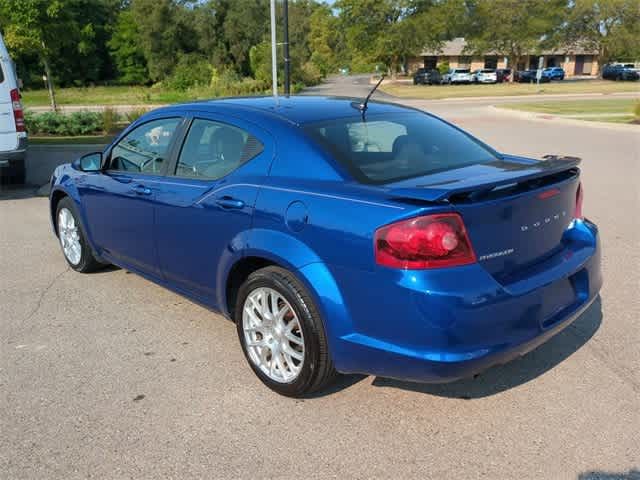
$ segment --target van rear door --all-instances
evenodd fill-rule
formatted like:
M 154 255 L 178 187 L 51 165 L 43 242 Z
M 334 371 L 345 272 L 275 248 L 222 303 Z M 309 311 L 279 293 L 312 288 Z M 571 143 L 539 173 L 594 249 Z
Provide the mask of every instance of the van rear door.
M 18 139 L 13 111 L 11 96 L 11 91 L 17 88 L 11 62 L 4 48 L 0 48 L 0 152 L 12 151 L 18 149 Z

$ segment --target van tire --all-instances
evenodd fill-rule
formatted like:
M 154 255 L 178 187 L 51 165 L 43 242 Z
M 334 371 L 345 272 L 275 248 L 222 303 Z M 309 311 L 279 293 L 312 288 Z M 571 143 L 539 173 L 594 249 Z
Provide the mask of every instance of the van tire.
M 9 160 L 9 166 L 0 169 L 0 184 L 7 185 L 24 185 L 26 178 L 26 171 L 24 158 L 19 160 Z

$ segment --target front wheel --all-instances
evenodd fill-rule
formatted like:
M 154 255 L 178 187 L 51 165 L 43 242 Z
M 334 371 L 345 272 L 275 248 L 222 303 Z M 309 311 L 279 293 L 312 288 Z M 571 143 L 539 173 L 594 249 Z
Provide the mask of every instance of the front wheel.
M 328 349 L 327 339 L 319 312 L 307 290 L 290 272 L 278 267 L 268 267 L 252 273 L 240 288 L 235 310 L 235 318 L 239 339 L 245 356 L 254 372 L 266 386 L 283 395 L 297 397 L 322 389 L 334 380 L 336 374 Z
M 104 266 L 95 257 L 88 243 L 77 214 L 75 206 L 69 197 L 65 197 L 58 203 L 56 211 L 56 228 L 58 237 L 66 260 L 70 267 L 79 272 L 84 273 L 92 272 Z

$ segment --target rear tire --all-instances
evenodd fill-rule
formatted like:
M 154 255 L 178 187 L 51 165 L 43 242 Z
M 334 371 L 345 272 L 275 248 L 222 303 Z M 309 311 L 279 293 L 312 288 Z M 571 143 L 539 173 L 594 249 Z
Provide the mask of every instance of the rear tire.
M 329 353 L 326 335 L 319 311 L 307 290 L 291 272 L 278 267 L 266 267 L 251 274 L 239 289 L 234 315 L 239 339 L 245 357 L 254 372 L 265 385 L 279 394 L 292 397 L 300 397 L 325 388 L 336 378 L 337 374 Z
M 99 269 L 106 266 L 96 259 L 86 239 L 86 235 L 83 229 L 74 203 L 68 196 L 59 201 L 56 210 L 56 230 L 63 252 L 64 257 L 71 268 L 82 273 L 88 273 Z

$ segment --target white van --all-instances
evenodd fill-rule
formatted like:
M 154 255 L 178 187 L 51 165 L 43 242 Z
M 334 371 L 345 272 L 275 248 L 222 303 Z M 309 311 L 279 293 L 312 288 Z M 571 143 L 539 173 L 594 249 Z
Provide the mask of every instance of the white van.
M 6 48 L 1 33 L 0 35 L 0 180 L 5 183 L 23 184 L 25 179 L 25 156 L 27 144 L 27 135 L 18 82 L 14 66 Z

